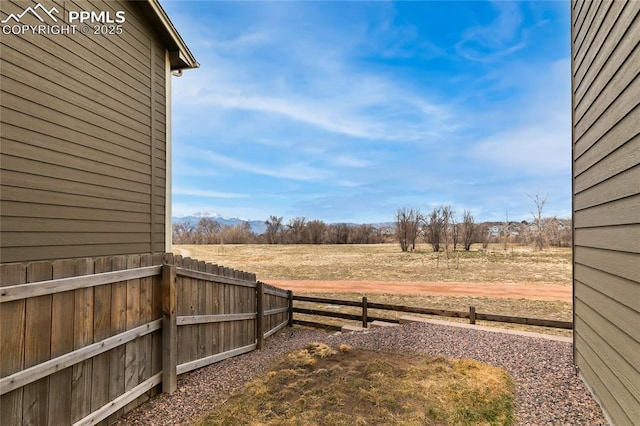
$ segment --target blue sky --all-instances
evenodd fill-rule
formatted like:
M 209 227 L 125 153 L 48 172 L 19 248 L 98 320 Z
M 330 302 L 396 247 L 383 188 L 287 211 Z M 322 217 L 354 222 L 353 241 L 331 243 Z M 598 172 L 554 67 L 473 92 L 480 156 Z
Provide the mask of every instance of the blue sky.
M 571 148 L 569 2 L 534 1 L 310 2 L 289 1 L 239 2 L 162 0 L 162 5 L 202 66 L 173 80 L 173 215 L 186 215 L 199 211 L 215 211 L 222 215 L 262 220 L 271 215 L 319 219 L 329 222 L 391 222 L 397 209 L 406 206 L 426 212 L 447 203 L 460 215 L 469 208 L 478 221 L 488 220 L 529 219 L 533 205 L 527 194 L 549 194 L 545 214 L 571 217 Z

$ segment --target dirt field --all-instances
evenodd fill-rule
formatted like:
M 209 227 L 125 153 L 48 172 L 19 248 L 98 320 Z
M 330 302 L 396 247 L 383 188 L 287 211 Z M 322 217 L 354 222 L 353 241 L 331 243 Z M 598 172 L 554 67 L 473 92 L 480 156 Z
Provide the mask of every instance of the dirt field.
M 374 245 L 187 245 L 174 247 L 174 253 L 222 265 L 256 273 L 259 280 L 300 293 L 343 293 L 462 296 L 571 302 L 571 249 L 551 249 L 536 251 L 528 247 L 511 246 L 506 250 L 500 246 L 490 246 L 486 251 L 474 246 L 470 252 L 456 252 L 448 260 L 443 253 L 433 253 L 427 245 L 419 245 L 413 253 L 403 253 L 395 243 Z

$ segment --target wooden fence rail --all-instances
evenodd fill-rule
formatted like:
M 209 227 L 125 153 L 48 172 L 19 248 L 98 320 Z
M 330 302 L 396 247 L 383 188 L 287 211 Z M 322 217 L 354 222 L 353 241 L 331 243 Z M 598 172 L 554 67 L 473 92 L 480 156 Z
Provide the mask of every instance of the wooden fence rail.
M 469 319 L 471 324 L 475 324 L 475 320 L 480 320 L 548 327 L 554 328 L 573 329 L 573 322 L 512 316 L 477 313 L 475 307 L 471 306 L 468 312 L 406 306 L 375 303 L 369 302 L 365 296 L 361 301 L 353 301 L 293 295 L 292 299 L 296 301 L 343 306 L 357 307 L 361 308 L 361 314 L 351 314 L 343 312 L 336 312 L 296 307 L 291 307 L 291 314 L 294 324 L 312 326 L 317 323 L 308 321 L 296 320 L 292 315 L 295 313 L 345 319 L 357 321 L 362 321 L 363 327 L 366 327 L 368 322 L 377 321 L 382 321 L 399 323 L 399 320 L 369 316 L 368 310 L 373 309 L 441 316 Z M 340 328 L 328 326 L 321 324 L 325 328 Z
M 262 347 L 263 340 L 289 323 L 290 292 L 256 281 L 255 275 L 171 254 L 147 254 L 24 264 L 0 264 L 0 411 L 2 424 L 108 424 L 160 391 L 171 392 L 176 389 L 177 375 Z

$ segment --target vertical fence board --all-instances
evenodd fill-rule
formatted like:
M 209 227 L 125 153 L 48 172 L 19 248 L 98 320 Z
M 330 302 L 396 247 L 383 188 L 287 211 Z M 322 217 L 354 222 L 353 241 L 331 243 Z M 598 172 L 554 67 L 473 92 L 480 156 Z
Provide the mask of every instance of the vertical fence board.
M 256 346 L 258 350 L 263 350 L 263 345 L 264 339 L 263 337 L 264 333 L 263 331 L 264 327 L 263 323 L 264 319 L 264 285 L 262 282 L 258 282 L 256 288 L 256 310 L 257 314 L 256 323 L 256 328 L 257 332 L 256 339 Z
M 233 313 L 238 314 L 242 313 L 242 302 L 240 292 L 241 287 L 237 285 L 233 285 L 233 298 L 231 301 L 233 308 Z M 233 321 L 232 323 L 234 328 L 235 336 L 233 347 L 234 349 L 242 346 L 242 321 Z M 239 271 L 233 271 L 233 278 L 240 278 L 241 274 Z
M 255 298 L 256 288 L 251 288 L 247 287 L 249 288 L 245 288 L 245 294 L 243 298 L 245 306 L 245 312 L 256 312 L 255 307 Z M 255 325 L 256 319 L 245 321 L 245 328 L 246 332 L 245 345 L 251 344 L 255 343 Z M 249 273 L 245 273 L 246 280 L 251 282 L 251 277 Z
M 125 346 L 125 373 L 124 377 L 125 387 L 125 392 L 131 390 L 138 384 L 139 376 L 139 362 L 140 338 L 129 342 Z M 127 280 L 126 301 L 126 331 L 140 325 L 140 279 Z M 127 258 L 127 269 L 134 269 L 140 267 L 140 255 L 129 255 Z M 136 401 L 135 400 L 123 408 L 125 413 L 136 407 Z
M 224 350 L 227 351 L 233 349 L 233 343 L 235 336 L 233 324 L 232 322 L 225 322 L 226 327 L 225 340 L 225 346 Z M 233 286 L 229 284 L 225 284 L 225 296 L 224 301 L 225 309 L 225 313 L 233 313 L 232 309 L 233 293 Z M 222 270 L 224 271 L 224 275 L 228 277 L 233 275 L 230 269 L 226 267 Z
M 72 351 L 74 347 L 74 291 L 59 292 L 52 295 L 51 358 L 56 357 Z M 48 425 L 68 424 L 72 423 L 71 412 L 72 366 L 55 373 L 50 376 L 49 390 Z M 53 263 L 53 270 L 52 279 L 63 278 L 75 276 L 75 260 L 59 260 Z
M 0 377 L 4 377 L 24 369 L 25 304 L 25 300 L 17 300 L 3 304 L 0 308 Z M 8 424 L 22 424 L 22 414 L 23 388 L 20 388 L 0 396 L 0 412 Z M 7 286 L 26 283 L 26 266 L 22 264 L 6 264 L 0 266 L 0 286 Z
M 250 319 L 243 322 L 244 337 L 243 346 L 246 345 L 255 343 L 254 335 L 251 328 L 255 328 L 255 319 Z M 248 288 L 242 287 L 243 296 L 242 294 L 243 306 L 243 312 L 256 312 L 251 309 L 251 301 L 252 295 L 255 299 L 255 288 Z
M 239 307 L 238 286 L 232 284 L 231 289 L 230 309 L 233 314 L 239 313 Z M 232 332 L 231 349 L 234 349 L 240 346 L 238 341 L 240 332 L 239 321 L 232 321 L 231 324 L 232 328 Z M 237 271 L 230 269 L 230 277 L 237 278 Z
M 236 290 L 236 298 L 235 302 L 236 306 L 236 313 L 242 313 L 246 312 L 245 293 L 245 287 L 239 286 L 235 286 Z M 238 339 L 236 343 L 236 347 L 244 346 L 247 338 L 246 328 L 247 320 L 237 321 Z M 240 272 L 236 276 L 237 278 L 242 279 L 244 278 L 244 273 Z
M 188 295 L 189 315 L 193 316 L 197 315 L 198 301 L 198 294 L 199 280 L 195 279 L 189 279 L 189 291 Z M 198 359 L 198 324 L 187 326 L 189 341 L 189 362 Z M 192 270 L 197 270 L 198 266 L 198 261 L 192 258 L 189 267 Z
M 187 325 L 179 327 L 182 332 L 184 347 L 182 356 L 184 360 L 180 363 L 188 362 L 196 359 L 197 343 L 197 335 L 195 325 Z M 183 304 L 182 302 L 183 311 L 180 315 L 190 316 L 195 314 L 194 305 L 195 300 L 194 295 L 194 289 L 197 296 L 197 285 L 194 279 L 186 277 L 182 277 L 183 293 Z M 193 259 L 189 258 L 183 259 L 183 267 L 190 269 L 192 269 Z
M 24 367 L 28 368 L 50 359 L 51 339 L 51 320 L 52 299 L 51 295 L 30 298 L 26 300 L 25 343 L 25 358 Z M 48 408 L 49 376 L 24 386 L 23 398 L 23 424 L 37 424 L 42 425 L 47 424 Z M 28 265 L 27 270 L 27 282 L 33 282 L 43 281 L 52 279 L 52 266 L 50 262 L 35 262 Z
M 144 324 L 153 320 L 153 277 L 140 278 L 140 324 Z M 152 336 L 149 334 L 140 338 L 138 381 L 139 384 L 151 377 L 152 347 Z M 140 267 L 152 266 L 153 262 L 151 254 L 145 254 L 140 256 Z M 137 398 L 137 405 L 140 405 L 149 399 L 150 391 Z
M 205 293 L 205 304 L 206 308 L 205 315 L 212 315 L 216 313 L 215 308 L 214 293 L 216 290 L 216 283 L 212 281 L 208 281 L 206 284 Z M 205 346 L 205 353 L 210 356 L 215 354 L 216 337 L 215 324 L 210 323 L 205 325 L 205 333 L 206 337 Z M 209 273 L 213 273 L 213 265 L 208 262 L 205 266 L 205 272 Z
M 90 287 L 88 288 L 75 290 L 74 329 L 74 349 L 79 349 L 93 343 L 93 332 L 94 288 Z M 76 421 L 91 413 L 92 373 L 93 359 L 89 359 L 73 366 L 72 399 L 72 421 Z M 94 261 L 90 258 L 76 260 L 75 273 L 76 276 L 94 274 Z
M 176 287 L 177 301 L 177 316 L 182 316 L 187 315 L 188 310 L 187 301 L 188 303 L 187 288 L 187 278 L 183 276 L 178 276 L 175 283 Z M 185 326 L 177 327 L 177 364 L 179 365 L 187 362 L 187 335 Z M 184 267 L 185 265 L 184 259 L 180 256 L 175 256 L 176 267 Z
M 112 297 L 111 293 L 112 285 L 108 284 L 94 287 L 94 303 L 93 342 L 96 343 L 110 336 L 111 322 L 111 301 Z M 92 377 L 91 410 L 94 411 L 106 404 L 109 400 L 109 380 L 110 374 L 109 363 L 110 353 L 106 352 L 96 356 L 93 360 Z M 111 260 L 107 257 L 101 257 L 94 260 L 94 273 L 101 273 L 111 271 Z
M 288 290 L 288 326 L 291 327 L 293 326 L 293 294 L 292 290 Z
M 112 284 L 111 299 L 111 336 L 126 331 L 127 281 L 121 281 Z M 124 393 L 125 387 L 125 382 L 124 378 L 125 370 L 125 346 L 120 346 L 110 351 L 110 367 L 109 400 L 111 401 Z M 112 258 L 111 267 L 113 271 L 122 270 L 126 269 L 127 261 L 125 256 L 116 256 Z M 124 410 L 120 409 L 109 417 L 106 422 L 110 424 L 120 417 Z
M 183 276 L 177 278 L 178 292 L 178 316 L 185 316 L 190 314 L 190 297 L 191 283 L 189 278 Z M 178 365 L 188 362 L 190 359 L 190 331 L 189 326 L 180 326 L 178 329 L 179 348 L 178 355 Z M 182 267 L 190 269 L 191 259 L 187 257 L 182 259 Z
M 206 315 L 207 311 L 206 288 L 210 286 L 210 282 L 203 280 L 197 280 L 197 296 L 196 303 L 198 315 Z M 197 324 L 197 358 L 203 358 L 211 354 L 206 352 L 207 342 L 207 324 Z M 206 264 L 204 261 L 200 261 L 193 266 L 197 266 L 198 271 L 206 272 Z
M 222 283 L 217 283 L 217 289 L 218 291 L 216 304 L 217 306 L 217 311 L 220 315 L 225 313 L 225 296 L 226 286 Z M 218 337 L 217 354 L 225 351 L 226 332 L 227 324 L 223 323 L 217 323 L 218 333 Z M 223 274 L 223 268 L 216 265 L 216 272 L 219 276 Z
M 152 344 L 151 361 L 151 375 L 154 375 L 162 371 L 162 329 L 153 333 L 151 337 Z M 152 277 L 152 305 L 153 319 L 162 318 L 162 275 Z M 155 265 L 162 264 L 163 258 L 153 254 L 153 264 Z M 151 390 L 151 396 L 155 396 L 160 391 L 161 387 L 157 387 Z M 172 257 L 166 261 L 168 261 L 169 262 L 174 262 Z
M 263 297 L 264 305 L 264 309 L 265 311 L 271 309 L 272 304 L 271 303 L 271 295 L 267 293 L 265 293 Z M 262 332 L 265 333 L 271 328 L 271 319 L 272 315 L 269 315 L 264 317 L 264 321 L 263 328 Z M 271 286 L 267 287 L 268 288 Z

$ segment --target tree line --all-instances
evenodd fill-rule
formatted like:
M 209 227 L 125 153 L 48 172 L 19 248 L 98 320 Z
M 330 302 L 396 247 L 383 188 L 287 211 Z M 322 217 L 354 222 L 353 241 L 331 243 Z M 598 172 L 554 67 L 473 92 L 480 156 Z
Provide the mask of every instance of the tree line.
M 308 220 L 303 217 L 294 218 L 285 223 L 282 217 L 271 216 L 265 221 L 266 229 L 263 234 L 255 234 L 247 221 L 237 225 L 222 225 L 212 218 L 202 217 L 195 226 L 185 223 L 177 223 L 173 225 L 173 243 L 178 244 L 373 244 L 386 242 L 392 233 L 391 229 L 378 228 L 368 224 L 357 225 L 341 223 L 333 224 L 328 224 L 321 220 Z
M 434 252 L 443 251 L 447 254 L 460 249 L 469 251 L 472 244 L 482 244 L 484 249 L 491 243 L 502 243 L 505 250 L 510 243 L 531 245 L 540 250 L 548 246 L 572 246 L 572 229 L 570 221 L 543 216 L 546 198 L 537 194 L 530 197 L 535 207 L 531 211 L 532 220 L 517 222 L 509 221 L 476 223 L 470 211 L 465 209 L 460 220 L 451 206 L 442 205 L 424 214 L 417 208 L 401 207 L 396 212 L 393 225 L 376 227 L 369 224 L 356 225 L 341 223 L 328 224 L 320 220 L 308 220 L 303 217 L 292 218 L 285 223 L 282 217 L 272 215 L 264 223 L 266 228 L 264 234 L 253 233 L 248 221 L 236 225 L 222 225 L 212 218 L 202 217 L 196 225 L 181 223 L 173 224 L 173 243 L 178 244 L 373 244 L 397 241 L 402 251 L 414 251 L 418 241 L 428 243 Z

